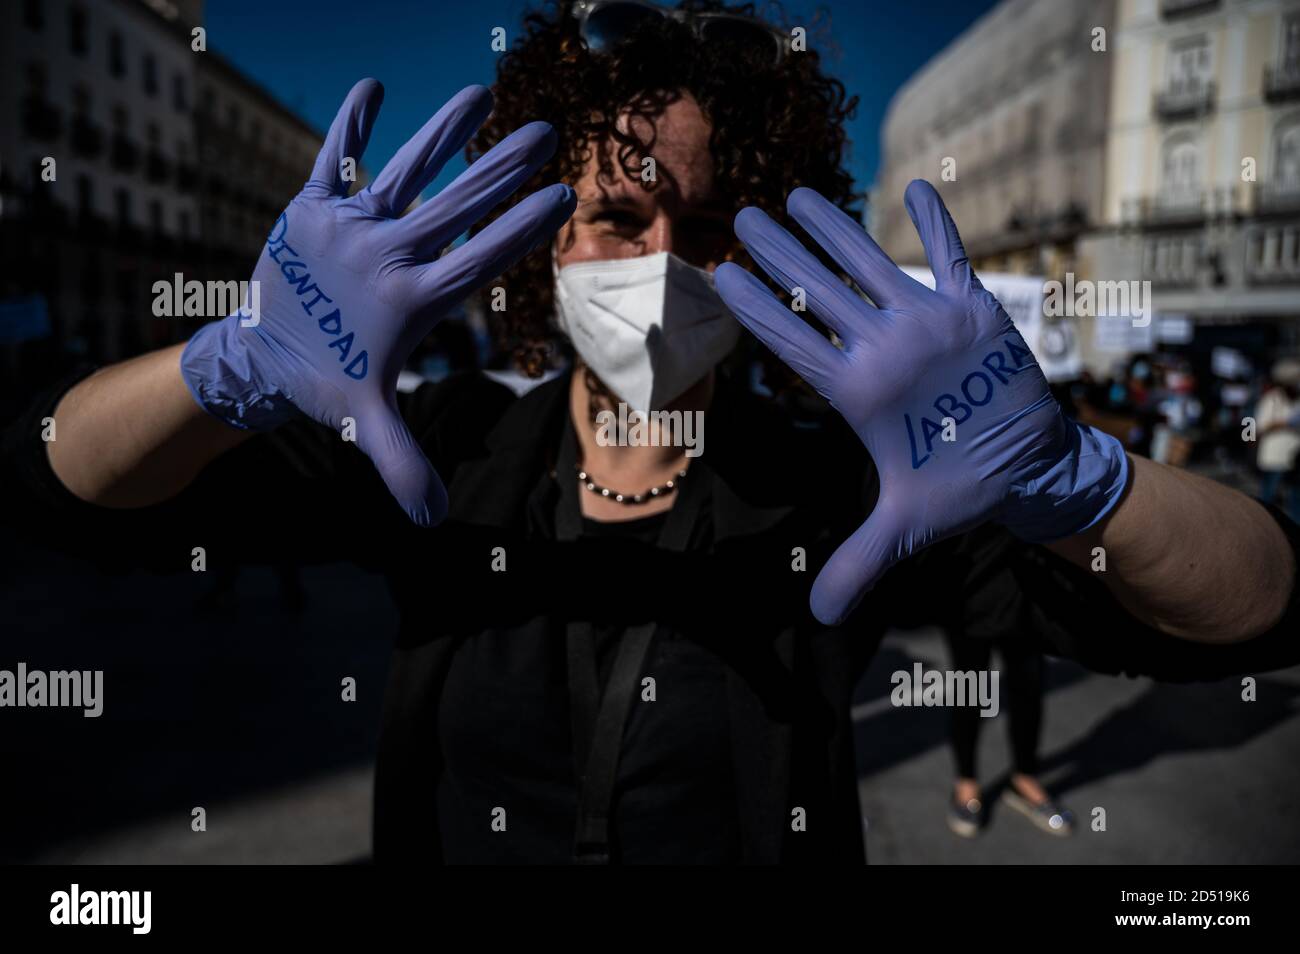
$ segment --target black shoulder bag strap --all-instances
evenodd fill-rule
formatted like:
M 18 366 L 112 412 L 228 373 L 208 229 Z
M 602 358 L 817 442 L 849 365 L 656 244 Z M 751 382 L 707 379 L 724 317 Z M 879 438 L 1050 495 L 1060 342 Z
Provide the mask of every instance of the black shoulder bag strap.
M 578 781 L 578 815 L 575 833 L 574 862 L 580 864 L 608 864 L 611 859 L 609 827 L 624 728 L 657 626 L 653 621 L 630 627 L 622 635 L 603 695 L 600 690 L 593 627 L 589 621 L 575 620 L 566 624 L 566 647 L 575 771 Z M 556 523 L 557 538 L 562 541 L 575 541 L 582 533 L 578 483 L 576 477 L 576 440 L 571 424 L 565 427 L 555 467 L 560 493 Z M 704 493 L 703 468 L 696 468 L 690 479 L 683 480 L 658 542 L 660 548 L 684 552 Z

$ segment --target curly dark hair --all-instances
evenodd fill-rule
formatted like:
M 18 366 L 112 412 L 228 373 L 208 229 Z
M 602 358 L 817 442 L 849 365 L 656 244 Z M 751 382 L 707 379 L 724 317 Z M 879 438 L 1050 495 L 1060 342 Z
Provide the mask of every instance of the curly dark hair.
M 554 0 L 524 16 L 523 32 L 498 62 L 494 111 L 466 149 L 471 163 L 517 128 L 533 120 L 547 120 L 557 131 L 558 147 L 552 159 L 516 195 L 522 196 L 555 181 L 576 184 L 596 149 L 601 175 L 611 176 L 615 162 L 636 176 L 645 146 L 616 125 L 621 113 L 649 119 L 685 92 L 692 95 L 711 124 L 710 146 L 719 196 L 736 209 L 757 205 L 788 227 L 784 198 L 797 186 L 809 186 L 848 211 L 854 202 L 852 179 L 843 166 L 848 143 L 844 126 L 858 104 L 839 81 L 824 74 L 816 51 L 792 52 L 777 65 L 726 45 L 698 41 L 690 27 L 669 18 L 650 20 L 609 53 L 588 50 L 566 0 Z M 510 308 L 492 315 L 498 345 L 529 376 L 541 375 L 558 334 L 553 323 L 553 282 L 550 248 L 535 249 L 502 278 Z M 731 6 L 717 2 L 686 0 L 682 9 L 722 11 L 756 18 L 753 3 Z M 504 205 L 477 227 L 482 228 L 509 207 Z

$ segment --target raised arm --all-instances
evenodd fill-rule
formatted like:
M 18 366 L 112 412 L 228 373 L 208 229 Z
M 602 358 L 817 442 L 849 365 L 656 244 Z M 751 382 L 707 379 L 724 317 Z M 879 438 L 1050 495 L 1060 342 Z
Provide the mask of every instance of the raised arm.
M 1230 643 L 1248 639 L 1273 628 L 1289 605 L 1295 578 L 1295 556 L 1282 528 L 1261 504 L 1239 492 L 1205 478 L 1133 456 L 1129 490 L 1111 514 L 1082 533 L 1048 544 L 1051 549 L 1079 566 L 1094 572 L 1133 615 L 1169 634 L 1201 642 Z
M 250 436 L 254 432 L 232 428 L 204 411 L 192 398 L 180 375 L 182 345 L 153 352 L 100 370 L 68 390 L 53 412 L 56 439 L 46 444 L 51 469 L 65 487 L 82 500 L 109 508 L 139 508 L 170 499 L 183 490 L 210 461 Z
M 573 190 L 559 183 L 525 197 L 471 240 L 444 253 L 457 236 L 510 196 L 545 163 L 555 148 L 554 132 L 546 123 L 532 123 L 512 133 L 431 200 L 403 216 L 451 157 L 459 152 L 493 107 L 487 88 L 470 86 L 444 105 L 363 190 L 349 197 L 346 171 L 360 161 L 382 100 L 382 86 L 365 79 L 353 87 L 332 125 L 310 178 L 273 225 L 252 277 L 259 292 L 239 312 L 201 328 L 184 348 L 167 349 L 103 370 L 72 388 L 55 410 L 56 440 L 49 443 L 49 465 L 66 488 L 85 501 L 115 508 L 141 507 L 165 500 L 183 490 L 208 463 L 253 432 L 274 429 L 300 413 L 355 441 L 413 522 L 429 526 L 446 511 L 442 484 L 397 410 L 396 379 L 408 356 L 436 323 L 461 300 L 552 235 L 574 210 Z

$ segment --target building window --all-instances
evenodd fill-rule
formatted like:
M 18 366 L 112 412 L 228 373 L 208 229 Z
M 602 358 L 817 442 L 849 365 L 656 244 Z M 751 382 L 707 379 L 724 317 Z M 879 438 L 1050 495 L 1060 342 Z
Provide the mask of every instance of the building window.
M 130 192 L 124 188 L 118 188 L 114 194 L 117 223 L 119 227 L 129 227 L 132 221 L 131 196 Z
M 1282 45 L 1280 63 L 1283 72 L 1292 73 L 1300 70 L 1300 13 L 1294 13 L 1284 17 L 1281 40 Z
M 162 203 L 158 200 L 152 200 L 149 207 L 150 213 L 150 224 L 152 232 L 156 235 L 161 235 L 163 231 L 163 210 Z
M 158 93 L 158 77 L 157 62 L 153 54 L 145 54 L 142 61 L 143 84 L 144 92 L 151 97 Z
M 190 236 L 190 217 L 189 213 L 185 211 L 181 211 L 178 216 L 178 228 L 181 239 L 188 239 Z
M 109 66 L 111 75 L 118 78 L 124 77 L 126 73 L 126 62 L 123 38 L 121 34 L 115 31 L 109 36 Z
M 1300 117 L 1295 117 L 1278 128 L 1274 156 L 1273 179 L 1277 185 L 1293 189 L 1300 188 Z
M 1164 147 L 1162 161 L 1162 191 L 1171 196 L 1185 196 L 1195 191 L 1200 185 L 1200 171 L 1199 150 L 1195 140 L 1187 136 L 1177 136 L 1168 140 Z
M 187 87 L 184 76 L 178 73 L 173 75 L 172 92 L 173 106 L 176 111 L 183 112 L 188 109 L 188 94 Z
M 1168 64 L 1167 81 L 1169 91 L 1175 93 L 1192 93 L 1202 89 L 1212 80 L 1211 51 L 1209 39 L 1203 35 L 1177 42 L 1171 46 Z
M 146 130 L 146 138 L 149 145 L 155 149 L 159 147 L 161 143 L 161 134 L 160 127 L 155 123 L 148 123 Z
M 129 308 L 134 300 L 137 287 L 137 281 L 135 273 L 128 269 L 121 269 L 117 271 L 116 282 L 119 303 L 125 308 Z M 125 326 L 123 338 L 126 339 L 128 334 L 127 330 L 134 324 L 128 321 Z
M 85 85 L 79 84 L 73 88 L 73 112 L 76 117 L 89 120 L 91 111 L 91 97 L 89 89 Z
M 89 176 L 83 174 L 78 177 L 77 184 L 78 213 L 83 218 L 88 218 L 94 214 L 94 193 L 93 182 Z
M 85 9 L 79 5 L 74 5 L 69 8 L 69 43 L 71 52 L 78 56 L 85 56 L 88 52 L 89 47 L 88 40 L 88 19 Z
M 116 104 L 112 110 L 112 122 L 115 132 L 125 135 L 128 131 L 129 125 L 129 117 L 127 109 L 122 104 Z
M 28 63 L 27 74 L 27 79 L 29 95 L 38 100 L 43 100 L 47 84 L 47 75 L 43 64 L 36 62 Z
M 83 298 L 92 301 L 100 297 L 103 283 L 102 273 L 98 261 L 93 260 L 86 263 L 82 271 L 82 278 L 81 289 Z M 90 319 L 87 323 L 87 335 L 94 340 L 100 335 L 100 324 L 93 319 L 99 317 L 91 312 L 88 307 L 88 315 Z
M 44 26 L 44 6 L 45 0 L 24 0 L 24 22 L 27 28 L 36 31 L 42 30 Z

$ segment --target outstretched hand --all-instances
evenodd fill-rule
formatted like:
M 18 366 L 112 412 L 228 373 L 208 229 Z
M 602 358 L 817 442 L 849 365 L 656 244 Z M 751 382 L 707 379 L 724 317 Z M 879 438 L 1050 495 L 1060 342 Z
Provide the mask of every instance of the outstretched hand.
M 547 123 L 535 122 L 513 132 L 432 199 L 403 215 L 453 155 L 459 152 L 492 110 L 492 96 L 484 86 L 468 86 L 441 108 L 364 189 L 349 197 L 348 171 L 360 163 L 384 94 L 380 83 L 368 78 L 352 88 L 335 118 L 308 182 L 275 222 L 253 274 L 260 290 L 260 313 L 234 315 L 199 330 L 182 357 L 182 374 L 199 404 L 235 427 L 267 429 L 285 421 L 295 408 L 336 431 L 351 423 L 358 446 L 372 461 L 392 494 L 416 524 L 431 525 L 446 512 L 445 489 L 396 409 L 396 381 L 401 368 L 418 343 L 455 304 L 549 238 L 571 216 L 576 200 L 570 187 L 557 183 L 528 196 L 473 238 L 443 255 L 442 250 L 534 175 L 555 151 L 555 133 Z
M 828 625 L 840 622 L 888 567 L 932 543 L 989 520 L 999 520 L 1025 539 L 1048 540 L 1076 533 L 1102 517 L 1123 492 L 1128 463 L 1118 441 L 1066 419 L 1031 353 L 1005 311 L 974 274 L 953 221 L 932 185 L 917 179 L 906 189 L 906 206 L 920 237 L 937 284 L 933 291 L 904 273 L 854 220 L 810 188 L 796 189 L 788 198 L 788 212 L 872 300 L 868 301 L 827 269 L 797 239 L 757 208 L 744 208 L 735 219 L 736 233 L 757 263 L 788 293 L 801 289 L 809 310 L 843 343 L 840 348 L 787 308 L 753 275 L 731 262 L 717 267 L 716 288 L 738 319 L 842 414 L 867 447 L 880 474 L 880 498 L 868 519 L 832 556 L 814 583 L 810 604 L 817 618 Z

